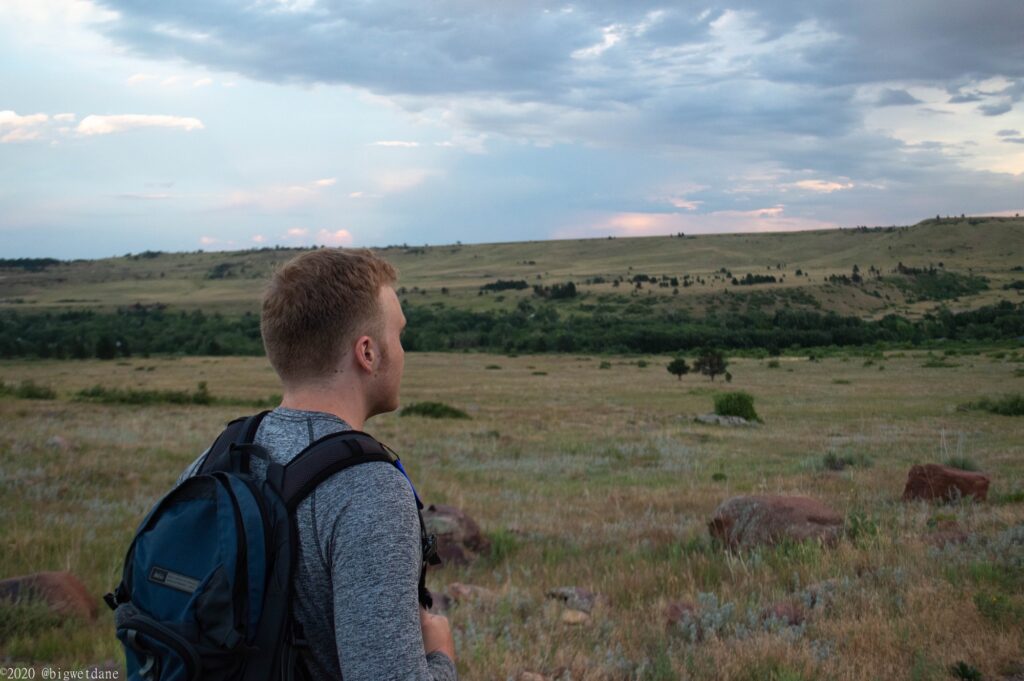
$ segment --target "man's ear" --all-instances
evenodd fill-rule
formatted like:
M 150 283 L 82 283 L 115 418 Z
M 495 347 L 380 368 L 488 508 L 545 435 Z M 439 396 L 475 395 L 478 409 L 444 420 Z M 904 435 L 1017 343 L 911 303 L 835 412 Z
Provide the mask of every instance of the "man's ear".
M 376 347 L 371 337 L 365 335 L 358 338 L 355 343 L 353 349 L 353 357 L 357 366 L 370 373 L 374 371 L 378 355 Z

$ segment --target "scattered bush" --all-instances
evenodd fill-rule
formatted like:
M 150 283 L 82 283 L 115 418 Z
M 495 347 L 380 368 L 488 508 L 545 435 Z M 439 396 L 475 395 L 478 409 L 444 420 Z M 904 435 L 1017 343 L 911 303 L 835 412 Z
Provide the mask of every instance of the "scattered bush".
M 994 398 L 984 397 L 976 402 L 967 403 L 961 407 L 967 409 L 982 410 L 1001 415 L 1010 416 L 1019 416 L 1024 415 L 1024 394 L 1016 393 L 1018 394 L 1008 394 L 998 398 Z
M 599 366 L 599 369 L 606 370 L 611 369 L 611 363 L 607 361 L 602 361 Z
M 30 380 L 25 380 L 16 386 L 0 383 L 0 395 L 5 395 L 14 397 L 20 399 L 56 399 L 56 392 L 50 387 L 39 385 Z
M 761 422 L 761 421 L 754 408 L 754 397 L 748 393 L 741 391 L 735 392 L 721 393 L 714 396 L 714 409 L 716 414 L 723 416 L 737 416 L 747 420 Z
M 486 370 L 500 370 L 501 366 L 493 364 L 490 364 L 485 367 Z
M 684 358 L 674 358 L 667 366 L 667 371 L 676 376 L 680 381 L 683 375 L 687 374 L 691 369 Z
M 467 413 L 459 409 L 440 402 L 428 401 L 408 405 L 401 410 L 400 416 L 418 416 L 439 419 L 443 418 L 460 419 L 469 419 L 470 417 Z
M 780 364 L 779 360 L 775 359 L 771 359 L 767 364 L 767 368 L 771 369 L 775 369 L 780 368 Z
M 98 385 L 78 391 L 73 397 L 76 401 L 92 402 L 106 404 L 141 405 L 169 404 L 186 405 L 210 405 L 260 407 L 275 407 L 281 402 L 281 395 L 270 395 L 265 398 L 248 398 L 214 397 L 209 391 L 207 384 L 204 380 L 198 383 L 195 391 L 179 390 L 143 390 L 112 388 Z
M 980 671 L 975 667 L 963 661 L 959 661 L 950 667 L 949 671 L 952 676 L 963 681 L 982 681 L 984 677 Z
M 716 472 L 711 475 L 711 480 L 715 482 L 723 482 L 727 480 L 726 474 L 722 472 Z
M 867 456 L 862 453 L 850 453 L 838 454 L 834 451 L 830 451 L 822 457 L 822 467 L 828 470 L 841 471 L 848 467 L 857 467 L 866 468 L 872 466 L 872 460 Z

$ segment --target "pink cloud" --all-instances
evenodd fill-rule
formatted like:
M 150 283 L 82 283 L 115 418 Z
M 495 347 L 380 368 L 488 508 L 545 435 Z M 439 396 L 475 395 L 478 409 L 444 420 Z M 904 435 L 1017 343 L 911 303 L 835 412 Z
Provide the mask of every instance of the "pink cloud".
M 695 234 L 755 232 L 780 232 L 838 228 L 838 224 L 806 217 L 786 216 L 783 204 L 747 211 L 726 210 L 701 214 L 625 212 L 599 216 L 587 223 L 570 225 L 558 229 L 552 234 L 552 238 L 582 238 L 606 236 L 635 237 L 674 234 L 680 232 Z

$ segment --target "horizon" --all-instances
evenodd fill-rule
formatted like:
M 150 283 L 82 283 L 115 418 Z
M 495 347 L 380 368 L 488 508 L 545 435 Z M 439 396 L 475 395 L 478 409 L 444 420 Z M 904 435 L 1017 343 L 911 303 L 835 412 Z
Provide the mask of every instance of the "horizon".
M 320 0 L 264 0 L 249 4 L 190 0 L 158 7 L 118 0 L 13 0 L 0 6 L 0 58 L 9 65 L 0 78 L 0 257 L 104 258 L 127 252 L 235 251 L 261 247 L 362 246 L 403 243 L 511 243 L 582 238 L 782 232 L 910 224 L 938 215 L 1011 215 L 1024 211 L 1024 5 L 1013 0 L 994 0 L 981 11 L 950 0 L 832 7 L 785 2 L 768 8 L 746 0 L 695 4 L 578 2 L 475 7 L 399 0 L 362 9 Z
M 724 236 L 738 237 L 788 235 L 804 233 L 852 230 L 867 230 L 908 229 L 937 218 L 954 222 L 959 220 L 986 219 L 1012 220 L 1020 217 L 1019 212 L 1012 215 L 1005 211 L 999 214 L 987 213 L 940 216 L 926 218 L 907 224 L 843 226 L 795 230 L 704 232 L 687 234 L 683 232 L 660 234 L 589 236 L 574 238 L 561 238 L 496 241 L 462 241 L 426 243 L 403 243 L 356 245 L 332 245 L 315 243 L 303 245 L 277 243 L 249 245 L 236 248 L 213 249 L 205 248 L 174 250 L 148 249 L 90 257 L 58 258 L 50 255 L 28 256 L 0 256 L 0 260 L 39 260 L 52 259 L 62 263 L 83 262 L 134 257 L 149 253 L 164 255 L 191 254 L 245 253 L 272 250 L 309 250 L 334 247 L 341 248 L 363 248 L 382 251 L 405 248 L 447 248 L 455 246 L 501 246 L 533 243 L 646 239 L 651 238 L 690 238 Z

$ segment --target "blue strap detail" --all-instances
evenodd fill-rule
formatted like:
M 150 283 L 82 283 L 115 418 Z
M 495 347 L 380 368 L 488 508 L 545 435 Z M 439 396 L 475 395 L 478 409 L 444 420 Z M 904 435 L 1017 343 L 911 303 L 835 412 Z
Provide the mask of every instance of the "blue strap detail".
M 403 474 L 409 483 L 419 508 L 423 508 L 423 505 L 410 478 L 408 474 L 404 468 L 400 460 L 396 457 L 394 464 L 397 469 Z

